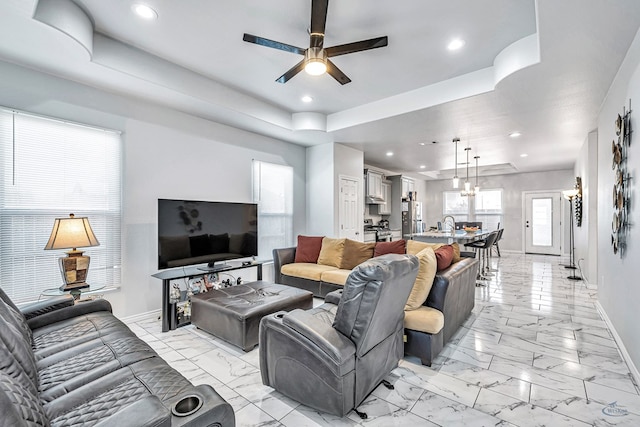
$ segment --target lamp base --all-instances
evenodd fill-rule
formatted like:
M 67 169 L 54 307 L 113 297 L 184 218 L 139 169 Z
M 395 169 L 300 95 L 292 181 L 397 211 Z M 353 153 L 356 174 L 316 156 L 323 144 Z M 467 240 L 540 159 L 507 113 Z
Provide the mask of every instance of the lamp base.
M 84 282 L 78 282 L 76 283 L 70 283 L 62 285 L 59 289 L 60 291 L 65 292 L 70 292 L 77 291 L 83 289 L 91 287 L 88 283 Z
M 91 257 L 83 255 L 83 251 L 75 250 L 67 252 L 67 256 L 59 258 L 59 264 L 64 284 L 64 285 L 59 288 L 62 291 L 78 290 L 89 286 L 86 282 Z

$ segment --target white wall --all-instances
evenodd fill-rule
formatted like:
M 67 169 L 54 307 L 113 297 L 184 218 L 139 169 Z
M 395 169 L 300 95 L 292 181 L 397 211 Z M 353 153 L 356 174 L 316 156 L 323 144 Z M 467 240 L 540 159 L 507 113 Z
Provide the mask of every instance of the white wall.
M 120 291 L 106 294 L 118 316 L 126 316 L 158 309 L 161 303 L 161 281 L 150 276 L 157 271 L 157 197 L 247 202 L 252 200 L 251 185 L 252 159 L 290 165 L 294 168 L 294 234 L 303 233 L 305 229 L 305 189 L 306 169 L 304 148 L 201 119 L 172 110 L 116 95 L 9 64 L 0 62 L 0 105 L 60 118 L 122 131 L 124 162 L 123 167 L 122 286 Z
M 479 184 L 482 189 L 503 189 L 503 206 L 504 212 L 502 226 L 505 230 L 499 248 L 510 251 L 523 251 L 523 191 L 563 190 L 573 188 L 574 178 L 572 170 L 554 171 L 487 176 L 480 177 Z M 427 227 L 436 225 L 443 217 L 443 191 L 453 191 L 451 180 L 439 180 L 437 181 L 427 181 L 427 188 L 425 196 L 420 196 L 420 200 L 424 201 Z
M 334 150 L 335 144 L 329 143 L 306 148 L 306 156 L 307 170 L 306 177 L 307 181 L 306 185 L 308 198 L 307 199 L 307 234 L 321 236 L 334 236 L 334 214 L 337 202 L 334 199 L 334 186 L 333 182 L 334 172 Z
M 575 176 L 582 178 L 582 224 L 579 228 L 576 222 L 574 227 L 575 235 L 575 259 L 582 270 L 582 274 L 589 283 L 597 283 L 597 249 L 598 245 L 597 226 L 598 222 L 597 213 L 597 204 L 598 200 L 597 193 L 598 172 L 597 167 L 597 151 L 598 147 L 597 130 L 589 133 L 579 153 L 574 169 Z
M 640 305 L 640 262 L 640 223 L 638 207 L 640 168 L 640 111 L 637 106 L 640 101 L 640 36 L 637 34 L 601 108 L 598 118 L 598 245 L 598 297 L 600 303 L 611 322 L 636 368 L 640 367 L 640 334 L 638 330 L 638 309 Z M 631 121 L 633 132 L 628 153 L 628 165 L 631 178 L 630 184 L 631 206 L 630 210 L 631 226 L 628 234 L 626 256 L 614 255 L 610 244 L 613 209 L 611 195 L 614 182 L 614 174 L 612 168 L 611 140 L 616 139 L 614 123 L 618 114 L 623 113 L 623 107 L 629 107 L 629 99 L 632 107 Z

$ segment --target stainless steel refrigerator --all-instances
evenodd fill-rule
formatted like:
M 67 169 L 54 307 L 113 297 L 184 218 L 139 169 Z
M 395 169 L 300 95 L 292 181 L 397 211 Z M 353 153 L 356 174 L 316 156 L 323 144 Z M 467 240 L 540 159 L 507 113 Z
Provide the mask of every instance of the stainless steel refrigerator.
M 403 236 L 419 233 L 423 232 L 422 211 L 422 203 L 415 201 L 402 201 L 402 232 Z

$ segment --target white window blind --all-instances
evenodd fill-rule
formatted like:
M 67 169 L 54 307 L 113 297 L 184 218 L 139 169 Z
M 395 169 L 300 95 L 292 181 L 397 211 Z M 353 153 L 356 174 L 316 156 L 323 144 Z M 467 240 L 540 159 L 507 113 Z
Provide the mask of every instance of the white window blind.
M 459 191 L 445 191 L 443 194 L 443 215 L 450 215 L 454 216 L 456 221 L 461 222 L 467 221 L 469 217 L 469 203 L 468 197 L 462 197 Z
M 253 194 L 254 202 L 258 203 L 258 225 L 259 241 L 258 248 L 259 256 L 264 259 L 272 259 L 272 249 L 293 246 L 293 167 L 253 160 Z
M 55 218 L 66 217 L 71 213 L 87 217 L 101 246 L 87 248 L 85 254 L 92 258 L 87 282 L 111 287 L 120 285 L 121 244 L 121 138 L 117 133 L 30 115 L 0 110 L 0 286 L 16 302 L 38 299 L 41 290 L 60 287 L 62 278 L 58 265 L 58 258 L 65 255 L 64 250 L 43 250 L 50 235 Z

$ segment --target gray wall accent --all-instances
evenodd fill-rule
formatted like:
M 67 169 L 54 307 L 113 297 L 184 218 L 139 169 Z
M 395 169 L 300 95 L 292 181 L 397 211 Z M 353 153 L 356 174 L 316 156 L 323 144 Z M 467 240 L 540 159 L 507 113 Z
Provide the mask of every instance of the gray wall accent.
M 122 131 L 124 162 L 123 168 L 122 285 L 120 291 L 104 295 L 112 302 L 116 316 L 127 316 L 159 309 L 161 304 L 161 281 L 150 276 L 157 271 L 157 198 L 164 198 L 248 202 L 252 201 L 252 159 L 293 166 L 294 170 L 294 235 L 305 231 L 305 199 L 306 163 L 305 148 L 209 121 L 135 99 L 112 94 L 87 86 L 0 61 L 0 105 L 73 121 Z M 48 236 L 43 236 L 43 246 Z
M 602 106 L 598 119 L 598 228 L 598 296 L 600 303 L 622 341 L 636 369 L 640 367 L 640 333 L 638 333 L 638 307 L 640 307 L 640 262 L 640 226 L 638 202 L 639 192 L 640 160 L 640 111 L 638 107 L 640 100 L 640 35 L 637 34 L 632 43 Z M 630 213 L 631 225 L 627 240 L 627 252 L 624 258 L 613 254 L 611 243 L 611 227 L 613 211 L 611 197 L 614 180 L 612 164 L 611 141 L 617 138 L 615 134 L 615 122 L 617 115 L 623 113 L 623 107 L 628 108 L 630 98 L 632 103 L 631 124 L 634 131 L 628 153 L 628 167 L 632 180 L 630 181 L 631 209 Z
M 598 142 L 597 130 L 589 133 L 581 149 L 574 169 L 576 177 L 582 177 L 582 192 L 583 196 L 582 213 L 582 227 L 575 226 L 575 261 L 581 267 L 583 276 L 589 283 L 597 283 L 597 257 L 598 237 L 597 227 L 598 221 L 597 212 L 598 196 L 597 192 L 598 174 L 597 158 Z M 609 242 L 603 242 L 606 246 Z
M 504 216 L 502 226 L 505 230 L 499 247 L 505 250 L 523 252 L 523 191 L 554 191 L 572 188 L 574 180 L 573 170 L 554 171 L 487 176 L 480 176 L 479 181 L 481 189 L 503 189 L 503 200 Z M 425 196 L 420 196 L 420 200 L 424 202 L 425 220 L 427 227 L 436 225 L 443 217 L 443 191 L 453 191 L 451 180 L 439 180 L 437 181 L 427 181 L 427 190 Z M 565 242 L 568 238 L 568 228 L 564 231 L 566 235 Z M 568 218 L 568 213 L 564 217 Z

